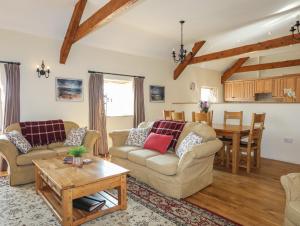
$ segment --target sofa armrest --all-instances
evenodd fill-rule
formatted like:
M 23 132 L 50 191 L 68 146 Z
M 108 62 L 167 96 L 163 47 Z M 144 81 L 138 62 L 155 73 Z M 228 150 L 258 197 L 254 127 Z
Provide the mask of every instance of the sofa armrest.
M 300 173 L 292 173 L 281 177 L 281 183 L 285 191 L 286 195 L 286 202 L 300 200 Z
M 109 133 L 109 136 L 112 140 L 112 144 L 113 148 L 115 146 L 121 146 L 125 145 L 125 143 L 128 137 L 130 130 L 130 129 L 126 130 L 121 130 L 111 131 L 113 132 Z
M 16 162 L 16 158 L 19 154 L 19 152 L 14 144 L 9 141 L 10 140 L 0 139 L 0 155 L 2 155 L 8 163 L 10 168 L 12 168 L 9 170 L 12 170 L 17 167 Z
M 86 134 L 83 141 L 83 146 L 84 146 L 89 150 L 87 151 L 92 152 L 93 150 L 93 148 L 96 142 L 100 137 L 100 133 L 98 131 L 92 130 L 88 130 L 86 133 Z
M 219 139 L 214 139 L 216 140 L 209 141 L 202 144 L 197 145 L 193 146 L 191 150 L 190 151 L 194 152 L 195 159 L 196 158 L 203 158 L 208 157 L 215 154 L 217 152 L 221 149 L 223 144 L 222 143 Z

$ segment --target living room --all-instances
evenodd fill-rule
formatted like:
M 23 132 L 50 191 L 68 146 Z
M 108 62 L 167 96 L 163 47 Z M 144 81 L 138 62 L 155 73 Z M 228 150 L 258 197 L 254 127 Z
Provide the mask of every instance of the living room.
M 121 171 L 119 192 L 124 195 L 116 198 L 119 203 L 111 212 L 102 209 L 96 214 L 83 214 L 88 221 L 85 225 L 300 225 L 300 205 L 299 201 L 300 177 L 299 131 L 300 95 L 300 30 L 300 0 L 267 0 L 263 1 L 230 0 L 225 4 L 215 0 L 165 1 L 151 0 L 89 0 L 21 1 L 11 0 L 2 2 L 0 10 L 0 63 L 1 115 L 0 123 L 2 130 L 0 145 L 1 169 L 0 176 L 1 204 L 0 225 L 77 225 L 86 222 L 81 219 L 72 221 L 57 217 L 41 196 L 35 193 L 34 188 L 42 190 L 51 186 L 43 176 L 41 160 L 51 160 L 53 151 L 48 150 L 50 157 L 16 159 L 25 155 L 16 149 L 16 156 L 9 158 L 5 153 L 12 152 L 5 136 L 12 131 L 23 129 L 22 123 L 43 122 L 49 120 L 63 120 L 66 139 L 72 129 L 87 127 L 85 137 L 81 142 L 94 156 L 80 159 L 91 159 L 92 163 L 80 168 L 72 166 L 74 172 L 91 166 L 101 158 L 117 166 L 114 171 Z M 158 134 L 155 122 L 160 122 L 165 120 L 184 125 L 173 151 L 169 150 L 164 156 L 174 155 L 179 168 L 171 166 L 169 160 L 161 160 L 166 166 L 161 173 L 158 165 L 152 165 L 151 170 L 142 164 L 137 156 L 124 160 L 124 148 L 122 153 L 115 148 L 128 142 L 131 129 L 141 123 L 140 130 L 149 128 L 146 139 L 139 147 L 143 148 L 151 133 Z M 242 144 L 243 138 L 252 139 L 251 126 L 254 118 L 263 122 L 257 150 Z M 183 157 L 178 150 L 186 136 L 195 134 L 201 138 L 201 148 L 191 151 Z M 225 112 L 234 113 L 242 112 L 240 120 L 230 119 L 230 128 L 224 122 Z M 207 112 L 207 118 L 197 124 L 193 113 Z M 58 158 L 63 159 L 72 148 L 63 147 Z M 38 186 L 33 164 L 38 168 L 42 186 Z M 6 76 L 18 78 L 19 87 Z M 134 148 L 126 151 L 126 158 L 138 149 Z M 142 195 L 145 190 L 153 195 L 149 198 Z M 5 128 L 14 123 L 19 123 L 18 127 Z M 183 118 L 175 118 L 176 113 L 183 113 Z M 171 205 L 176 205 L 176 211 L 170 212 Z M 156 158 L 157 151 L 146 158 Z M 67 83 L 73 89 L 64 91 Z M 13 194 L 21 200 L 17 205 Z M 37 153 L 35 147 L 27 152 Z M 137 90 L 138 79 L 142 83 Z M 160 200 L 151 203 L 150 198 Z M 263 91 L 258 90 L 263 82 Z M 69 174 L 65 177 L 76 180 Z M 246 97 L 246 90 L 252 94 Z M 170 118 L 164 112 L 170 111 Z M 162 207 L 160 202 L 169 204 Z M 176 178 L 181 169 L 183 173 Z M 18 165 L 22 160 L 25 165 Z M 278 96 L 275 91 L 280 89 Z M 122 190 L 128 185 L 127 191 Z

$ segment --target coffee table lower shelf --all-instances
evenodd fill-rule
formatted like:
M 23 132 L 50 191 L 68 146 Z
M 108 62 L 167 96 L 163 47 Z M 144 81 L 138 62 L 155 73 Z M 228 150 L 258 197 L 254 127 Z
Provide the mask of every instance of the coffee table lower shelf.
M 106 201 L 105 205 L 100 209 L 97 209 L 93 211 L 89 212 L 85 211 L 75 208 L 73 208 L 73 216 L 72 225 L 80 225 L 88 221 L 90 221 L 106 214 L 122 209 L 120 204 L 119 206 L 118 201 L 118 199 L 108 192 L 104 191 L 99 192 L 99 193 Z M 63 224 L 63 208 L 61 199 L 57 195 L 50 187 L 46 186 L 39 190 L 38 189 L 38 193 L 44 200 L 54 213 L 60 222 Z

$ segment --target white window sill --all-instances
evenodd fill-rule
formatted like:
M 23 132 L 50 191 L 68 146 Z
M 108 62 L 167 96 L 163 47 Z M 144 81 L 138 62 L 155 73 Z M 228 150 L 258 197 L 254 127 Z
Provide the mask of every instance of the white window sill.
M 106 116 L 106 118 L 114 118 L 127 117 L 133 117 L 133 115 L 121 115 L 119 116 Z

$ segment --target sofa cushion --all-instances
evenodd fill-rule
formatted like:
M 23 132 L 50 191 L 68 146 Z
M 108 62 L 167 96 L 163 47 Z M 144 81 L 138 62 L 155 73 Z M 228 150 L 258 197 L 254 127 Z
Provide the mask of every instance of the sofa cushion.
M 177 168 L 179 160 L 178 156 L 175 155 L 177 154 L 171 153 L 165 153 L 167 154 L 152 157 L 147 159 L 146 162 L 146 166 L 151 169 L 160 173 L 168 176 L 175 175 L 177 171 Z
M 114 157 L 116 157 L 126 159 L 128 158 L 128 153 L 132 151 L 140 149 L 140 147 L 128 146 L 115 146 L 117 147 L 112 147 L 109 149 L 109 153 Z
M 292 201 L 288 203 L 286 207 L 286 217 L 292 222 L 296 225 L 300 222 L 300 201 Z
M 80 146 L 82 143 L 84 138 L 87 131 L 87 127 L 85 127 L 81 128 L 71 129 L 69 133 L 67 135 L 66 139 L 64 143 L 65 146 Z
M 64 156 L 68 155 L 68 153 L 71 148 L 77 147 L 79 146 L 66 146 L 62 147 L 58 147 L 50 149 L 52 150 L 59 156 Z
M 128 159 L 131 161 L 140 165 L 146 166 L 146 160 L 149 158 L 159 155 L 162 155 L 159 152 L 146 149 L 139 149 L 141 150 L 130 151 L 128 154 Z
M 143 147 L 146 139 L 148 135 L 151 128 L 149 127 L 147 128 L 132 128 L 129 133 L 128 137 L 125 144 L 129 146 L 132 146 Z
M 32 160 L 41 159 L 45 159 L 49 158 L 56 157 L 56 153 L 55 151 L 44 149 L 46 150 L 34 150 L 26 154 L 21 155 L 17 156 L 16 161 L 17 165 L 21 165 L 19 166 L 26 165 L 30 165 L 32 164 Z
M 193 132 L 190 132 L 183 140 L 180 144 L 176 151 L 176 155 L 180 158 L 191 148 L 194 146 L 202 143 L 203 138 L 201 137 L 197 134 Z
M 173 138 L 173 136 L 171 135 L 165 135 L 161 134 L 151 133 L 147 138 L 144 145 L 144 148 L 147 149 L 158 151 L 162 154 L 166 153 L 171 142 L 172 142 Z
M 6 137 L 10 140 L 9 141 L 13 143 L 21 153 L 25 154 L 29 152 L 32 148 L 31 144 L 30 144 L 20 132 L 16 131 L 13 131 L 5 133 Z
M 213 140 L 216 138 L 216 134 L 214 129 L 208 125 L 196 122 L 189 122 L 188 124 L 187 122 L 182 132 L 181 133 L 176 146 L 176 151 L 183 140 L 190 132 L 194 132 L 203 138 L 203 143 Z

